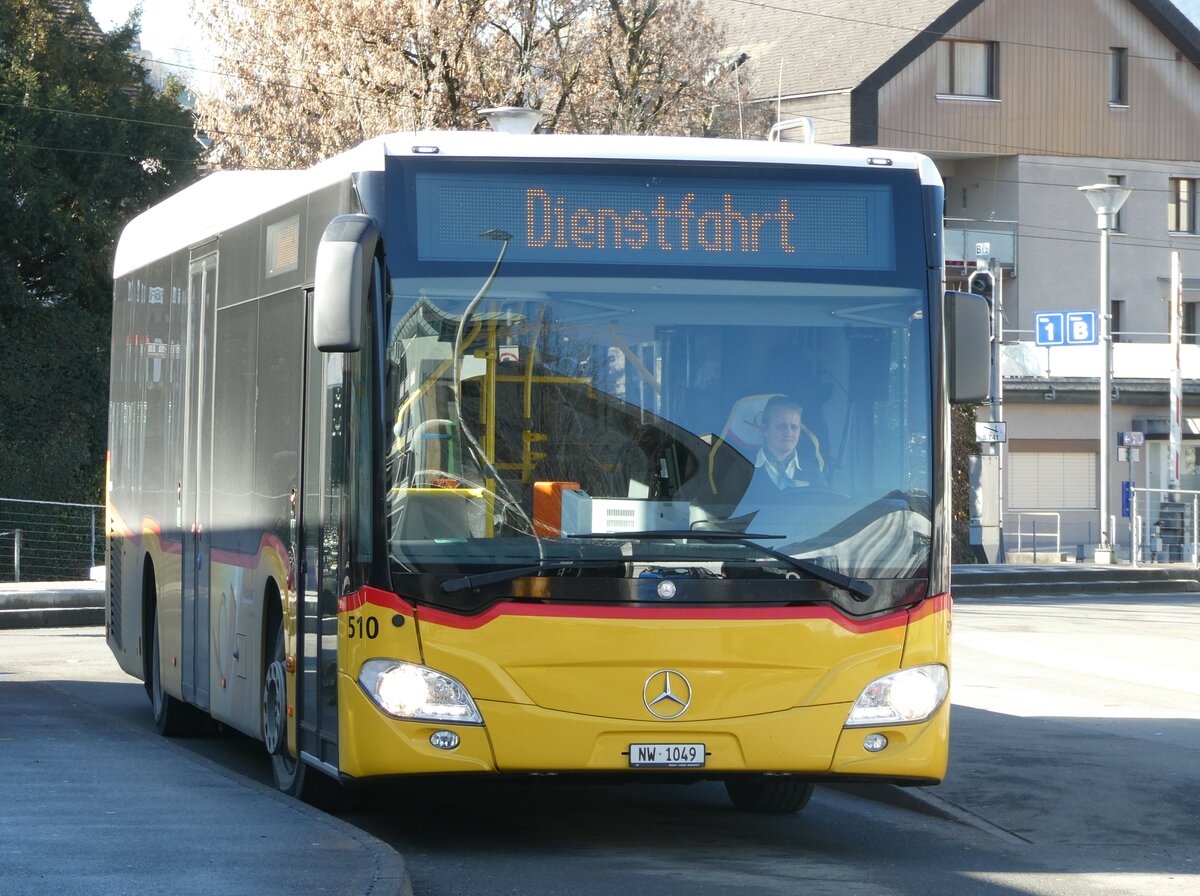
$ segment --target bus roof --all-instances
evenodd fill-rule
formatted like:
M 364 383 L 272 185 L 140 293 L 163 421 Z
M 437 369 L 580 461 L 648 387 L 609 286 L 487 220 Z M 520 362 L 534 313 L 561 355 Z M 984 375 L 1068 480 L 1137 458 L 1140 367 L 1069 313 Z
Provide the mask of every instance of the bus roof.
M 305 169 L 214 172 L 131 220 L 118 239 L 114 261 L 114 277 L 119 277 L 323 187 L 346 179 L 359 172 L 384 170 L 386 157 L 425 154 L 466 158 L 571 159 L 722 162 L 811 165 L 821 167 L 863 168 L 881 165 L 918 172 L 923 184 L 942 185 L 941 177 L 932 161 L 918 153 L 782 141 L 760 141 L 708 138 L 589 135 L 517 135 L 487 131 L 445 132 L 400 132 L 377 137 Z

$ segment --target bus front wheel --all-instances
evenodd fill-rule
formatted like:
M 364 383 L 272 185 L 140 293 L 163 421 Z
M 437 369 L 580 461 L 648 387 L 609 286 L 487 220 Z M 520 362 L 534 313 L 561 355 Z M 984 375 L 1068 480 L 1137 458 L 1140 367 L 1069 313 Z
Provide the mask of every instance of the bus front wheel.
M 306 776 L 306 765 L 297 757 L 292 755 L 287 741 L 287 693 L 285 663 L 285 640 L 283 626 L 281 622 L 272 640 L 272 650 L 263 680 L 262 705 L 262 724 L 264 741 L 271 760 L 273 777 L 276 787 L 283 792 L 298 797 L 302 795 Z
M 342 802 L 342 789 L 339 783 L 307 765 L 293 753 L 288 741 L 286 654 L 284 631 L 281 621 L 274 636 L 270 658 L 263 678 L 262 701 L 262 723 L 263 737 L 271 761 L 274 783 L 280 791 L 328 810 L 336 810 Z
M 741 811 L 778 814 L 792 814 L 805 807 L 811 798 L 814 788 L 811 782 L 788 776 L 748 775 L 727 778 L 724 785 L 735 808 Z

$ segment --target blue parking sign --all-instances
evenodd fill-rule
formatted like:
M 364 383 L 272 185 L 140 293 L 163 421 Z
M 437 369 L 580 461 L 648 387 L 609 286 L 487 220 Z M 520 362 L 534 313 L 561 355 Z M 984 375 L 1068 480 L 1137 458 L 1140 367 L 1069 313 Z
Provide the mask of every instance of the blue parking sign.
M 1064 334 L 1066 343 L 1070 345 L 1093 345 L 1098 343 L 1097 313 L 1093 311 L 1066 312 L 1066 323 Z
M 1045 347 L 1069 345 L 1095 345 L 1099 342 L 1098 312 L 1090 311 L 1049 312 L 1037 313 L 1035 317 L 1036 345 Z
M 1056 346 L 1065 345 L 1064 312 L 1046 312 L 1035 314 L 1036 341 L 1037 346 Z

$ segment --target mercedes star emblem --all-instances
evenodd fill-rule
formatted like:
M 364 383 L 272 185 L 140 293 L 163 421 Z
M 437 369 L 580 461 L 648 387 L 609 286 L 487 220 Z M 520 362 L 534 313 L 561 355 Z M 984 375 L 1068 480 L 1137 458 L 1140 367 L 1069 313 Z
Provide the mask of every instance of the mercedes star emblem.
M 643 698 L 646 707 L 651 714 L 660 719 L 667 720 L 678 718 L 687 710 L 691 703 L 692 693 L 691 685 L 683 675 L 674 670 L 661 670 L 652 674 L 646 681 L 643 691 Z

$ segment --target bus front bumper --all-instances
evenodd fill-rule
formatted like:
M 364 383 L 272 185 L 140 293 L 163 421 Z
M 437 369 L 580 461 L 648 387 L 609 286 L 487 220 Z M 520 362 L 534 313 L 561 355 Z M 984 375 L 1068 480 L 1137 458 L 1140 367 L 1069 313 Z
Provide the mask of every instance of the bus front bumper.
M 698 722 L 634 722 L 544 709 L 534 705 L 478 700 L 483 726 L 399 720 L 382 713 L 353 681 L 343 679 L 340 695 L 344 709 L 339 751 L 341 772 L 354 778 L 419 774 L 487 772 L 500 773 L 637 773 L 649 771 L 718 776 L 754 772 L 785 773 L 822 778 L 860 778 L 935 783 L 945 776 L 948 736 L 949 704 L 947 700 L 928 721 L 913 724 L 843 728 L 850 704 L 801 707 L 779 712 Z M 690 749 L 682 764 L 637 764 L 639 758 L 630 751 L 634 747 L 702 746 L 703 765 L 695 764 L 698 751 Z M 669 761 L 672 750 L 659 753 Z

